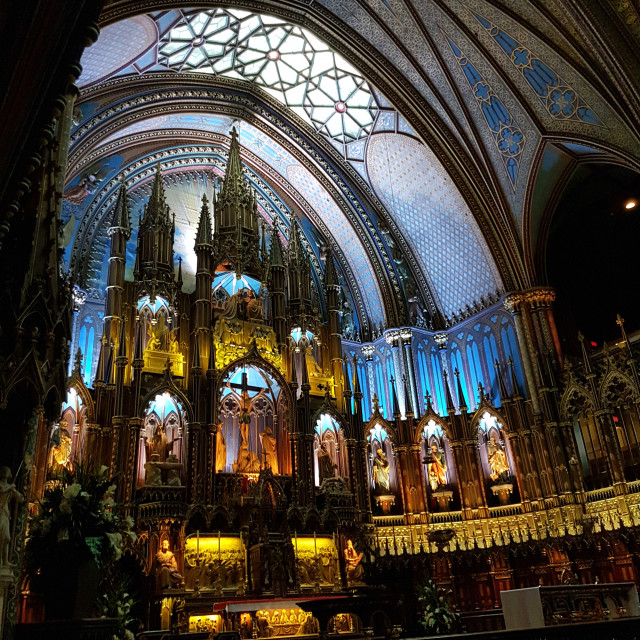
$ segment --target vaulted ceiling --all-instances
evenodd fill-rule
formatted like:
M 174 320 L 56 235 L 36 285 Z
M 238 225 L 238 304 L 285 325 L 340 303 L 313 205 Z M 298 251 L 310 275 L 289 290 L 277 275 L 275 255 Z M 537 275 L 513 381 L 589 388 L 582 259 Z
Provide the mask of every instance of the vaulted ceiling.
M 185 260 L 185 288 L 189 291 L 195 270 L 193 244 L 201 194 L 212 195 L 224 173 L 231 125 L 238 127 L 248 179 L 257 191 L 261 216 L 271 224 L 277 218 L 287 233 L 292 215 L 300 220 L 318 286 L 329 250 L 335 255 L 347 301 L 353 308 L 359 333 L 367 339 L 381 327 L 412 324 L 440 329 L 493 302 L 500 293 L 542 283 L 541 257 L 554 204 L 577 165 L 587 162 L 610 162 L 638 169 L 640 156 L 637 94 L 630 79 L 640 68 L 637 57 L 624 55 L 638 39 L 631 22 L 603 1 L 604 17 L 585 11 L 578 2 L 495 0 L 359 0 L 199 3 L 123 1 L 105 5 L 99 40 L 83 54 L 64 202 L 66 257 L 79 285 L 98 295 L 105 279 L 109 220 L 119 178 L 125 177 L 136 216 L 147 196 L 156 164 L 162 165 L 169 205 L 177 216 L 176 252 Z M 605 17 L 612 29 L 599 29 Z

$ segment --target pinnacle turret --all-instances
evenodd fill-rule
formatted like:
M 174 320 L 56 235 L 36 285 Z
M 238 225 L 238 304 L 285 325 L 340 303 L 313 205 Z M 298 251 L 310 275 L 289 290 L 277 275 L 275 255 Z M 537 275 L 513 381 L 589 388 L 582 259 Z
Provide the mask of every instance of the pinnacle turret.
M 152 187 L 152 192 L 148 202 L 144 209 L 144 214 L 141 222 L 141 226 L 159 224 L 165 225 L 167 229 L 171 229 L 172 225 L 169 213 L 169 209 L 166 201 L 160 163 L 158 164 L 156 170 Z
M 238 135 L 234 127 L 230 133 L 231 140 L 226 172 L 221 191 L 215 201 L 214 211 L 213 264 L 214 269 L 221 264 L 227 265 L 238 275 L 244 274 L 263 282 L 266 266 L 262 261 L 260 242 L 259 218 L 257 210 L 257 198 L 250 188 L 245 178 L 239 148 Z
M 446 403 L 447 412 L 450 416 L 455 413 L 455 407 L 451 393 L 449 385 L 448 374 L 446 370 L 444 370 L 442 375 L 443 375 L 445 391 Z
M 297 266 L 303 264 L 304 254 L 304 250 L 300 236 L 299 225 L 296 219 L 292 216 L 291 223 L 291 229 L 288 250 L 288 259 L 289 267 L 292 268 Z
M 277 220 L 274 224 L 271 240 L 270 263 L 271 267 L 277 267 L 284 266 L 284 259 L 283 255 L 284 251 L 278 230 Z
M 466 411 L 467 407 L 465 398 L 460 380 L 460 373 L 458 369 L 453 372 L 456 378 L 456 382 L 458 399 L 458 406 L 461 412 L 464 408 Z
M 212 246 L 212 230 L 210 212 L 208 202 L 206 195 L 202 195 L 202 204 L 196 237 L 195 246 Z
M 117 230 L 121 230 L 127 239 L 129 239 L 131 235 L 131 229 L 130 212 L 129 208 L 125 181 L 123 176 L 113 217 L 110 229 L 111 234 Z
M 334 287 L 339 286 L 339 282 L 334 260 L 331 252 L 328 252 L 326 260 L 324 282 L 325 288 Z
M 398 420 L 401 416 L 396 390 L 395 384 L 395 380 L 392 376 L 390 380 L 391 386 L 393 418 Z
M 243 168 L 239 150 L 238 135 L 234 126 L 230 132 L 231 140 L 225 178 L 223 184 L 220 196 L 223 200 L 233 196 L 246 196 L 253 199 L 244 177 Z

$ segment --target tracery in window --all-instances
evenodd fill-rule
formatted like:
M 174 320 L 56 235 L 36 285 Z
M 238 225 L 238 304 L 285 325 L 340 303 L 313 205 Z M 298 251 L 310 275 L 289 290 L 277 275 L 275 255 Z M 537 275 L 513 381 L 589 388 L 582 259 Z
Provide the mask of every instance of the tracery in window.
M 307 30 L 270 16 L 253 14 L 245 11 L 219 8 L 201 12 L 185 13 L 180 21 L 161 37 L 158 47 L 158 63 L 177 71 L 211 74 L 247 80 L 258 85 L 309 123 L 317 130 L 344 144 L 365 137 L 370 133 L 378 108 L 369 85 L 353 66 Z

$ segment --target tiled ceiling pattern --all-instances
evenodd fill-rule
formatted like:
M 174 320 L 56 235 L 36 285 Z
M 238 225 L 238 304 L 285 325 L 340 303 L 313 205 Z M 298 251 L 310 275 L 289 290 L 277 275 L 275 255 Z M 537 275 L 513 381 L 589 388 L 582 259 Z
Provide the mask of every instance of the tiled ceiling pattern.
M 367 168 L 376 192 L 388 209 L 394 213 L 394 219 L 431 282 L 436 296 L 445 315 L 450 317 L 478 301 L 480 297 L 495 293 L 501 286 L 486 245 L 468 208 L 441 165 L 429 149 L 414 139 L 397 134 L 382 133 L 371 136 L 367 153 Z

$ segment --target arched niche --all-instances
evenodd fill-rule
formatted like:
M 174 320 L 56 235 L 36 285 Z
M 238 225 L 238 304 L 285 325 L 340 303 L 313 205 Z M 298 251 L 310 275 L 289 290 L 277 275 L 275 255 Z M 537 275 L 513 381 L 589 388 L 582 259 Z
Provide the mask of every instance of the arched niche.
M 511 493 L 517 491 L 515 479 L 515 466 L 512 452 L 508 441 L 505 436 L 503 425 L 500 416 L 496 413 L 486 410 L 477 418 L 477 432 L 482 470 L 488 492 L 489 501 L 491 504 L 493 496 L 503 504 Z M 497 487 L 504 487 L 511 486 L 510 490 L 498 490 Z
M 264 468 L 270 468 L 274 475 L 291 475 L 290 443 L 286 420 L 288 415 L 285 398 L 279 383 L 269 372 L 256 365 L 247 364 L 230 370 L 224 379 L 220 391 L 219 414 L 219 434 L 217 438 L 216 472 L 256 475 Z
M 322 413 L 318 416 L 314 429 L 314 477 L 316 486 L 320 486 L 326 477 L 331 477 L 328 470 L 329 460 L 334 467 L 334 476 L 343 477 L 348 477 L 348 463 L 346 447 L 344 443 L 344 432 L 335 417 L 329 413 Z M 325 458 L 327 453 L 330 458 Z
M 178 325 L 176 321 L 175 312 L 167 300 L 160 296 L 156 296 L 153 300 L 147 295 L 138 300 L 137 307 L 137 317 L 140 323 L 143 350 L 149 350 L 167 352 L 176 351 Z
M 397 495 L 398 487 L 396 458 L 393 449 L 393 444 L 386 424 L 378 420 L 371 424 L 367 435 L 368 451 L 369 481 L 369 486 L 375 495 L 387 495 L 385 494 Z M 388 463 L 388 478 L 389 487 L 386 491 L 376 479 L 377 468 L 376 461 L 378 457 L 378 450 L 382 450 L 382 454 Z
M 49 440 L 49 447 L 47 459 L 47 469 L 49 475 L 59 475 L 63 469 L 71 470 L 74 462 L 82 460 L 86 435 L 87 417 L 87 409 L 83 396 L 73 385 L 68 389 L 66 398 L 61 407 L 60 420 L 52 424 Z
M 424 463 L 424 473 L 425 481 L 429 494 L 445 490 L 451 490 L 453 486 L 457 484 L 454 461 L 450 445 L 443 426 L 432 417 L 422 425 L 421 443 L 422 457 Z
M 145 476 L 146 472 L 145 463 L 156 461 L 162 463 L 172 462 L 176 464 L 184 462 L 184 456 L 187 449 L 186 443 L 188 427 L 186 412 L 180 401 L 167 391 L 155 395 L 147 404 L 143 414 L 143 419 L 139 437 L 138 456 L 138 468 L 137 487 L 150 482 Z M 154 483 L 159 484 L 171 483 L 170 478 L 166 473 L 162 473 L 161 481 Z M 182 471 L 180 468 L 178 476 L 183 485 Z

